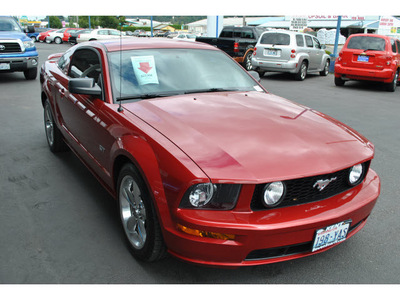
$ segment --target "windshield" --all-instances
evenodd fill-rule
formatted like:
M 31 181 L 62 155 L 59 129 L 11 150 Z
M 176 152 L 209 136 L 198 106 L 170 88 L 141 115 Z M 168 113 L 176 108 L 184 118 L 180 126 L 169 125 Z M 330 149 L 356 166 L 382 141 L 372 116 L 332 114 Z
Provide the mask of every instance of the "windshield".
M 110 72 L 112 83 L 113 94 L 116 99 L 123 99 L 148 98 L 153 95 L 158 97 L 189 93 L 221 91 L 260 91 L 262 90 L 254 80 L 239 66 L 222 52 L 211 50 L 189 49 L 146 49 L 144 50 L 133 50 L 109 53 L 110 68 Z M 119 67 L 122 61 L 122 71 Z
M 376 51 L 385 51 L 385 41 L 383 38 L 367 36 L 355 36 L 357 37 L 352 37 L 349 42 L 347 48 L 350 49 L 375 50 Z
M 12 18 L 0 18 L 0 31 L 13 31 L 22 32 L 22 30 L 18 23 Z

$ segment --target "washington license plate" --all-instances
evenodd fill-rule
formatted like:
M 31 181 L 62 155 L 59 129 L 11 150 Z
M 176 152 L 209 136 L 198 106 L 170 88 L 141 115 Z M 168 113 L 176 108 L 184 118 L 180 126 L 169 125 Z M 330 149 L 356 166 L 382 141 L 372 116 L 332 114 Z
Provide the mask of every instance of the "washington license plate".
M 317 230 L 316 233 L 313 245 L 312 252 L 322 249 L 345 240 L 347 236 L 351 221 L 351 220 L 346 221 L 342 222 Z
M 0 63 L 0 70 L 10 70 L 10 64 L 8 63 Z

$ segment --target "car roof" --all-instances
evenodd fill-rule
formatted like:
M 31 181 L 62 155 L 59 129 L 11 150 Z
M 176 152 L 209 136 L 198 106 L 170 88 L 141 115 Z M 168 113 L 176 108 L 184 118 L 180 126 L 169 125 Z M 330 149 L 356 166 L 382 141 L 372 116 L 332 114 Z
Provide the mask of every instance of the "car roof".
M 123 50 L 148 49 L 175 48 L 200 49 L 220 51 L 218 49 L 210 45 L 203 43 L 182 41 L 169 39 L 157 38 L 158 39 L 150 38 L 141 38 L 129 37 L 127 38 L 111 40 L 103 40 L 99 41 L 82 43 L 81 45 L 90 45 L 90 43 L 99 44 L 106 48 L 107 51 L 111 52 Z

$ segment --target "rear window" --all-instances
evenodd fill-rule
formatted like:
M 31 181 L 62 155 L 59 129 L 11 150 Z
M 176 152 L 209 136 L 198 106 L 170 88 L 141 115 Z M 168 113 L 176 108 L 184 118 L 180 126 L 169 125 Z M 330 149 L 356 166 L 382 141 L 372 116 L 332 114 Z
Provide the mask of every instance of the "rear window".
M 348 49 L 355 49 L 370 50 L 381 51 L 385 51 L 385 39 L 377 37 L 365 36 L 359 36 L 355 37 L 352 37 L 349 42 L 347 46 Z
M 290 35 L 283 33 L 265 33 L 261 38 L 260 43 L 263 44 L 282 45 L 290 45 Z

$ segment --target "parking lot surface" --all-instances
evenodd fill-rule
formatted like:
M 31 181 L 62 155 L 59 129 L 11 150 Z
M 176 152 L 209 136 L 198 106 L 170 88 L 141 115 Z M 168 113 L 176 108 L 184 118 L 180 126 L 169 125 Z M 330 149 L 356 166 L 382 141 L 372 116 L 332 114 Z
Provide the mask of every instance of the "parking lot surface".
M 145 263 L 135 260 L 130 254 L 125 243 L 115 202 L 72 152 L 54 155 L 48 150 L 43 123 L 43 111 L 40 101 L 39 75 L 35 81 L 26 81 L 22 73 L 0 74 L 0 191 L 0 283 L 170 283 L 174 283 L 307 284 L 372 284 L 377 283 L 400 284 L 400 252 L 399 189 L 400 109 L 400 86 L 394 93 L 386 92 L 380 84 L 351 82 L 342 87 L 335 87 L 332 73 L 325 77 L 310 74 L 303 82 L 295 81 L 290 74 L 267 73 L 260 81 L 270 92 L 302 104 L 327 114 L 354 128 L 374 143 L 376 154 L 371 166 L 380 175 L 382 182 L 381 195 L 366 225 L 358 234 L 331 250 L 306 258 L 268 265 L 235 269 L 213 269 L 185 263 L 171 257 L 157 263 Z M 61 45 L 37 43 L 41 65 L 49 54 L 66 51 L 71 45 Z

